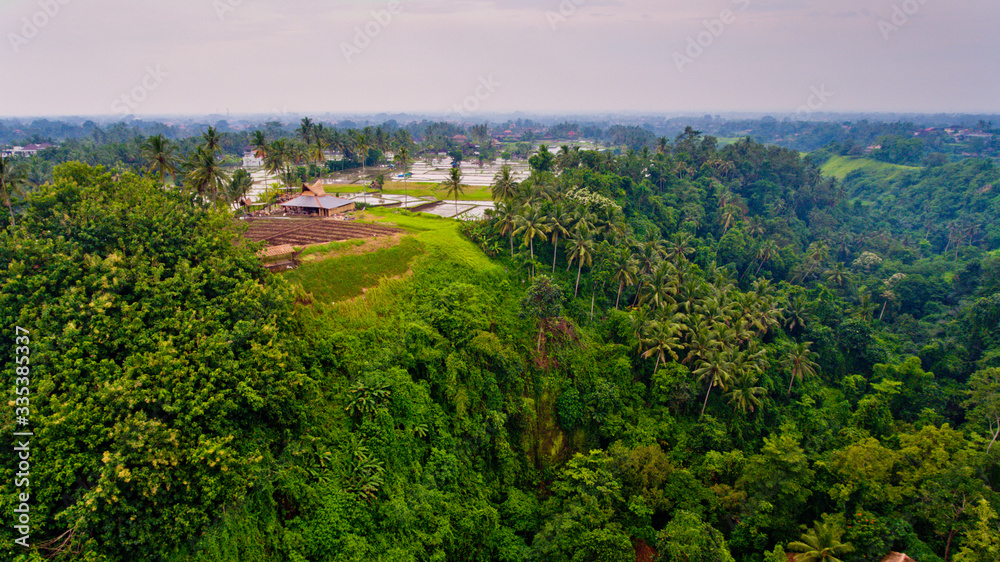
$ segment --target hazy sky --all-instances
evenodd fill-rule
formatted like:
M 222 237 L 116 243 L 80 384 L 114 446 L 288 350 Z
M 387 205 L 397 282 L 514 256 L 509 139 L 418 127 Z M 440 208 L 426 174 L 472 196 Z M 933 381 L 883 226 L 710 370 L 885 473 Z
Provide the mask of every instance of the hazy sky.
M 398 112 L 597 112 L 758 111 L 789 114 L 808 107 L 818 111 L 959 112 L 1000 112 L 1000 2 L 993 0 L 403 0 L 397 2 L 351 0 L 0 0 L 1 66 L 0 115 L 219 113 Z

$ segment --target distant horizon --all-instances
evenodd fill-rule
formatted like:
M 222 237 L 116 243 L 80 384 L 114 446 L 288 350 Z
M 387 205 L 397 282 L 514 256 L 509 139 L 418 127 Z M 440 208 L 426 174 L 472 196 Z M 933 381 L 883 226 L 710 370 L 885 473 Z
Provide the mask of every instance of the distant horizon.
M 602 121 L 654 119 L 667 120 L 689 119 L 754 120 L 772 118 L 778 121 L 827 122 L 869 119 L 896 121 L 903 119 L 965 119 L 1000 118 L 1000 112 L 899 112 L 859 111 L 827 112 L 804 116 L 796 113 L 784 113 L 761 111 L 718 111 L 704 110 L 661 112 L 629 111 L 555 112 L 531 111 L 497 112 L 484 113 L 466 118 L 435 112 L 402 112 L 392 111 L 370 112 L 286 112 L 279 114 L 260 112 L 222 114 L 218 113 L 170 113 L 150 115 L 80 114 L 46 114 L 0 115 L 1 121 L 22 121 L 39 120 L 62 121 L 91 121 L 108 123 L 159 122 L 166 120 L 182 120 L 189 122 L 204 120 L 222 121 L 237 120 L 279 121 L 285 123 L 294 123 L 305 117 L 337 121 L 363 119 L 388 121 L 401 119 L 475 123 L 529 119 L 533 120 Z
M 273 0 L 178 0 L 168 3 L 136 3 L 123 0 L 53 1 L 0 0 L 0 50 L 6 50 L 4 80 L 0 87 L 0 112 L 18 116 L 194 115 L 325 114 L 330 106 L 345 114 L 403 113 L 452 116 L 451 120 L 481 120 L 483 115 L 515 113 L 576 115 L 596 113 L 639 114 L 756 113 L 786 115 L 831 112 L 851 114 L 1000 114 L 995 92 L 1000 91 L 1000 4 L 993 0 L 972 0 L 949 4 L 927 0 L 843 0 L 834 4 L 811 0 L 551 0 L 344 0 L 286 3 Z

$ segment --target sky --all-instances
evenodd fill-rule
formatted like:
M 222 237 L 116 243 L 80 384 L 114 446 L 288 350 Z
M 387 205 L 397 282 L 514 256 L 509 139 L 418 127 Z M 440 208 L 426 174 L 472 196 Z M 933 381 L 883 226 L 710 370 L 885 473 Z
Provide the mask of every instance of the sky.
M 0 116 L 335 113 L 433 113 L 473 119 L 477 113 L 592 113 L 762 112 L 807 115 L 818 112 L 1000 113 L 1000 2 L 993 0 L 83 0 L 0 0 Z

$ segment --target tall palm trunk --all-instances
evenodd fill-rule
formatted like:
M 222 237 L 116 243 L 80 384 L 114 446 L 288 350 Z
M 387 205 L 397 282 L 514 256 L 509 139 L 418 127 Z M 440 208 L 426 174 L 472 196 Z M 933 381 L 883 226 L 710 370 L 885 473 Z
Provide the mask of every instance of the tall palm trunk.
M 574 293 L 574 297 L 575 299 L 578 295 L 579 282 L 581 274 L 582 268 L 583 259 L 581 258 L 579 261 L 578 269 L 578 273 L 576 281 L 576 285 Z
M 558 246 L 558 242 L 559 236 L 557 231 L 554 235 L 555 239 L 554 243 L 553 262 L 552 271 L 553 275 L 555 274 L 557 255 Z
M 533 250 L 533 236 L 529 243 L 530 254 L 531 260 L 531 274 L 532 280 L 534 280 L 535 272 L 535 268 Z
M 709 380 L 709 385 L 703 405 L 702 411 L 701 412 L 700 417 L 704 417 L 703 416 L 707 407 L 707 403 L 712 389 L 714 385 L 714 377 Z
M 615 309 L 617 310 L 619 306 L 620 298 L 624 285 L 624 281 L 620 283 L 619 289 L 617 295 Z

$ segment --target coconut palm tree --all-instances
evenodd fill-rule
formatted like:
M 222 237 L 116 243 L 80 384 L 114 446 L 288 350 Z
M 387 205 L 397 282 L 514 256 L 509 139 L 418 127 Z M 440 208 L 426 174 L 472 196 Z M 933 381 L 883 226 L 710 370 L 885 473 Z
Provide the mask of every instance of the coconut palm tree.
M 225 186 L 228 181 L 228 173 L 223 169 L 214 152 L 206 147 L 199 147 L 193 156 L 187 178 L 189 183 L 194 187 L 201 196 L 211 188 L 213 196 L 213 204 L 218 204 L 218 191 Z
M 574 299 L 578 294 L 579 284 L 582 268 L 585 263 L 590 267 L 593 262 L 593 238 L 589 231 L 582 229 L 576 229 L 569 249 L 569 263 L 572 264 L 574 260 L 578 262 L 578 271 L 574 295 Z
M 814 522 L 814 527 L 801 536 L 801 540 L 789 543 L 788 550 L 801 553 L 794 557 L 797 562 L 842 562 L 839 557 L 855 551 L 851 545 L 841 542 L 842 531 L 836 528 L 833 523 L 824 523 Z
M 694 252 L 695 248 L 691 244 L 695 238 L 689 233 L 680 231 L 675 233 L 666 245 L 666 257 L 675 261 Z
M 764 387 L 756 386 L 760 378 L 755 373 L 747 372 L 735 378 L 734 385 L 730 391 L 725 395 L 728 404 L 733 404 L 734 410 L 739 410 L 745 414 L 749 411 L 752 415 L 762 404 L 762 398 L 767 392 Z
M 807 376 L 815 376 L 818 365 L 813 360 L 817 355 L 809 350 L 812 342 L 796 343 L 784 360 L 784 364 L 790 370 L 791 378 L 787 394 L 789 397 L 793 384 L 797 378 L 800 382 Z
M 883 299 L 884 303 L 878 319 L 881 321 L 883 317 L 889 302 L 895 301 L 896 296 L 890 285 L 887 283 L 883 290 L 881 291 L 880 295 Z
M 3 198 L 4 203 L 8 208 L 11 219 L 11 226 L 15 226 L 15 217 L 12 206 L 12 198 L 23 195 L 23 189 L 27 184 L 27 176 L 23 167 L 11 157 L 6 158 L 0 157 L 0 194 Z
M 522 245 L 527 245 L 529 248 L 532 266 L 531 276 L 534 278 L 535 272 L 534 264 L 533 241 L 536 237 L 545 240 L 545 216 L 538 208 L 530 208 L 525 214 L 519 217 L 518 227 L 513 234 L 516 236 L 523 236 L 523 240 Z
M 513 176 L 511 167 L 505 164 L 495 176 L 491 191 L 492 196 L 495 201 L 508 201 L 513 199 L 517 196 L 518 190 L 518 185 Z
M 264 166 L 268 172 L 277 176 L 281 171 L 285 177 L 287 183 L 287 173 L 284 173 L 287 164 L 288 154 L 287 142 L 283 139 L 273 141 L 266 151 Z
M 851 282 L 852 275 L 850 271 L 846 268 L 844 264 L 839 262 L 831 269 L 826 271 L 827 283 L 834 285 L 842 289 Z
M 552 208 L 547 217 L 547 230 L 552 236 L 552 242 L 554 246 L 552 268 L 552 273 L 555 273 L 559 240 L 560 236 L 569 236 L 572 222 L 572 218 L 570 214 L 566 212 L 562 203 L 557 203 Z
M 157 177 L 160 182 L 163 182 L 165 174 L 169 173 L 173 176 L 175 184 L 177 183 L 177 173 L 179 170 L 175 146 L 167 139 L 162 135 L 149 136 L 141 148 L 141 154 L 147 163 L 147 171 Z
M 325 152 L 329 145 L 324 127 L 321 123 L 312 127 L 313 137 L 313 142 L 310 150 L 313 161 L 320 170 L 320 179 L 323 179 L 323 172 L 324 164 L 326 159 Z
M 265 132 L 260 130 L 255 130 L 251 136 L 251 147 L 253 148 L 255 156 L 259 159 L 264 160 L 268 150 L 268 144 Z
M 637 264 L 635 259 L 627 248 L 621 248 L 616 252 L 612 266 L 612 270 L 611 280 L 618 283 L 619 287 L 617 294 L 615 308 L 618 309 L 619 304 L 622 291 L 626 285 L 631 286 L 637 282 L 638 269 Z
M 726 391 L 733 376 L 733 364 L 731 351 L 714 349 L 710 351 L 697 369 L 693 372 L 697 377 L 698 383 L 707 383 L 708 387 L 700 416 L 704 415 L 711 391 L 715 387 L 719 387 L 721 391 Z
M 229 186 L 229 193 L 231 198 L 238 202 L 245 197 L 253 185 L 253 179 L 249 173 L 245 169 L 241 168 L 235 171 L 231 178 Z
M 658 320 L 652 322 L 648 330 L 648 336 L 640 341 L 644 351 L 640 354 L 643 359 L 656 356 L 656 364 L 654 368 L 654 375 L 658 370 L 659 366 L 667 364 L 666 357 L 671 356 L 676 362 L 678 358 L 676 350 L 682 349 L 678 336 L 683 326 L 669 320 Z
M 304 117 L 300 122 L 299 133 L 304 143 L 309 144 L 312 138 L 312 133 L 314 125 L 313 120 L 308 117 Z
M 670 306 L 676 303 L 674 297 L 677 293 L 676 276 L 676 270 L 671 262 L 661 262 L 643 284 L 640 290 L 639 303 L 644 304 L 649 304 L 654 311 L 666 306 Z
M 371 144 L 371 137 L 364 132 L 354 131 L 353 137 L 352 139 L 354 147 L 359 154 L 363 168 L 363 177 L 367 176 L 366 162 L 367 160 Z M 371 128 L 366 128 L 367 130 Z
M 800 330 L 806 326 L 809 314 L 808 309 L 808 303 L 806 299 L 803 295 L 798 295 L 789 300 L 789 305 L 785 310 L 787 314 L 785 321 L 785 326 L 788 327 L 789 331 L 794 333 L 797 329 Z
M 456 219 L 458 214 L 458 196 L 464 193 L 465 187 L 461 182 L 462 174 L 460 167 L 451 167 L 449 178 L 444 181 L 441 186 L 449 196 L 454 196 L 455 202 L 455 207 Z
M 768 239 L 759 248 L 756 256 L 759 261 L 759 265 L 754 275 L 756 277 L 759 273 L 760 270 L 767 261 L 769 261 L 777 254 L 778 250 L 776 243 L 772 240 Z
M 403 171 L 404 183 L 404 208 L 408 207 L 408 194 L 407 187 L 408 173 L 407 171 L 409 163 L 411 160 L 409 148 L 405 144 L 399 146 L 396 151 L 394 156 L 395 160 L 399 163 Z
M 514 249 L 513 242 L 515 232 L 518 228 L 520 216 L 514 206 L 510 202 L 497 205 L 493 215 L 496 220 L 496 225 L 501 236 L 509 235 L 510 239 L 510 243 L 511 257 L 514 258 Z
M 221 137 L 216 128 L 209 126 L 206 132 L 204 132 L 202 136 L 205 149 L 213 153 L 221 152 Z

